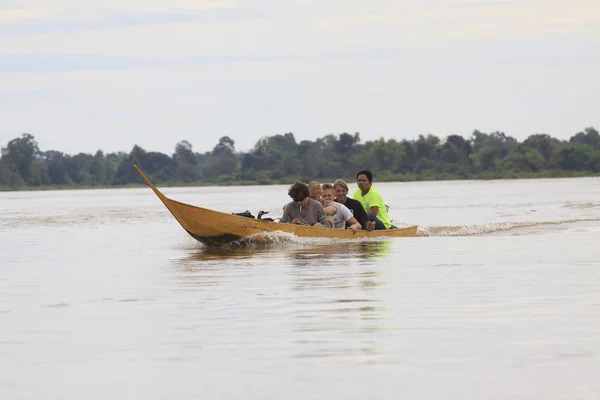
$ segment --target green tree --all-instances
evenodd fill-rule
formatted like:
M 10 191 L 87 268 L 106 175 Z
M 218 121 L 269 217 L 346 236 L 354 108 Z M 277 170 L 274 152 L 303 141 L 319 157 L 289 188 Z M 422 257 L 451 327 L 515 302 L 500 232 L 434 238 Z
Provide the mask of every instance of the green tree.
M 568 170 L 573 170 L 580 171 L 588 169 L 591 167 L 591 163 L 595 155 L 594 152 L 594 148 L 588 144 L 573 144 L 561 150 L 558 156 L 558 164 L 561 169 Z
M 503 164 L 506 169 L 516 172 L 536 172 L 540 170 L 544 164 L 544 158 L 539 150 L 520 144 L 511 150 L 507 157 L 504 159 Z
M 584 128 L 584 131 L 578 133 L 571 138 L 569 142 L 573 144 L 587 145 L 591 146 L 595 150 L 600 150 L 600 135 L 598 131 L 592 127 Z
M 132 166 L 137 163 L 153 180 L 160 183 L 233 182 L 238 179 L 251 180 L 262 183 L 282 179 L 320 180 L 338 177 L 351 178 L 359 169 L 369 168 L 381 179 L 395 179 L 401 174 L 410 179 L 422 179 L 471 178 L 490 171 L 497 177 L 546 172 L 545 176 L 561 171 L 576 171 L 577 175 L 600 172 L 600 135 L 594 127 L 588 127 L 572 136 L 569 140 L 560 140 L 543 133 L 529 135 L 522 143 L 500 131 L 485 133 L 476 130 L 467 138 L 457 135 L 449 135 L 443 140 L 433 134 L 421 135 L 416 139 L 382 138 L 361 143 L 359 133 L 328 134 L 313 141 L 305 139 L 298 144 L 292 132 L 262 137 L 248 153 L 238 153 L 235 149 L 235 142 L 231 136 L 222 136 L 212 150 L 201 153 L 194 152 L 191 142 L 184 140 L 178 142 L 172 155 L 146 151 L 136 144 L 129 153 L 117 152 L 105 154 L 100 150 L 93 154 L 79 153 L 72 156 L 53 149 L 42 153 L 33 135 L 25 134 L 10 141 L 2 150 L 0 158 L 0 185 L 7 187 L 53 185 L 123 185 L 143 182 Z
M 214 148 L 204 168 L 203 175 L 209 178 L 213 178 L 224 175 L 227 176 L 236 172 L 238 167 L 238 158 L 235 152 L 235 143 L 228 135 L 220 138 L 219 142 Z
M 183 140 L 177 143 L 173 157 L 176 166 L 175 175 L 176 179 L 181 182 L 196 182 L 201 178 L 200 167 L 196 155 L 193 151 L 193 147 L 191 143 L 186 140 Z
M 53 184 L 63 185 L 65 184 L 72 183 L 71 179 L 70 179 L 65 160 L 66 156 L 62 152 L 50 150 L 43 153 L 43 162 L 45 163 L 50 183 Z
M 482 148 L 476 152 L 471 154 L 470 157 L 476 170 L 481 172 L 486 171 L 493 171 L 497 169 L 501 160 L 498 156 L 498 149 L 494 148 Z
M 36 157 L 40 154 L 38 144 L 33 135 L 25 133 L 20 137 L 9 141 L 6 147 L 1 150 L 4 167 L 16 174 L 27 184 L 35 185 L 43 179 L 38 175 L 44 170 L 37 165 L 33 166 L 36 161 Z

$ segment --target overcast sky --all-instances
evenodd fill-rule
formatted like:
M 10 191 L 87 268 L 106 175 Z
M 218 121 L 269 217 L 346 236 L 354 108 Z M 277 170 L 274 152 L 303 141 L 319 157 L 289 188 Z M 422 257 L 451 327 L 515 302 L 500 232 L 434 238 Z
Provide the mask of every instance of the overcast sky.
M 230 135 L 239 150 L 248 151 L 260 137 L 293 132 L 298 141 L 347 132 L 360 132 L 363 141 L 381 137 L 403 139 L 429 133 L 442 137 L 452 134 L 469 136 L 475 128 L 485 132 L 500 130 L 521 140 L 532 133 L 545 133 L 565 139 L 591 125 L 600 130 L 600 2 L 596 0 L 517 0 L 513 1 L 435 0 L 225 0 L 221 1 L 183 0 L 1 0 L 0 5 L 0 146 L 24 132 L 34 134 L 42 150 L 56 149 L 67 153 L 130 150 L 136 143 L 147 150 L 172 153 L 178 140 L 189 140 L 199 152 L 211 150 L 221 136 Z

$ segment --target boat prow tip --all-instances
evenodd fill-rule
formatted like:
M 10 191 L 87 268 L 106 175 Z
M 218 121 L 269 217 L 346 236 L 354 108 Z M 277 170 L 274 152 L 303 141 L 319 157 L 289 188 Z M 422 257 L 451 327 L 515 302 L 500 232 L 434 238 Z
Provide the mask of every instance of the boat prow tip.
M 150 181 L 136 164 L 132 164 L 134 168 L 145 182 L 164 203 L 167 199 L 154 184 Z

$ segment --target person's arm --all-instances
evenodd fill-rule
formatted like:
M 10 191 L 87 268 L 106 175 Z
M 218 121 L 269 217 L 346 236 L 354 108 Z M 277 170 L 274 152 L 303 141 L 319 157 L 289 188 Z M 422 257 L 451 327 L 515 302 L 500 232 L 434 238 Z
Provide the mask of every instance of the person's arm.
M 352 214 L 352 212 L 349 208 L 342 204 L 340 204 L 340 213 L 343 219 L 351 225 L 347 228 L 350 229 L 355 233 L 363 228 L 362 227 L 362 226 Z
M 348 229 L 349 229 L 356 233 L 358 231 L 362 229 L 362 227 L 360 223 L 353 217 L 352 217 L 347 221 L 351 224 Z
M 324 207 L 319 202 L 318 204 L 317 219 L 319 223 L 320 223 L 325 227 L 330 228 L 332 227 L 328 219 L 327 218 Z
M 337 211 L 337 209 L 333 203 L 334 202 L 328 201 L 322 201 L 322 204 L 324 208 L 326 215 L 334 215 Z
M 361 225 L 363 229 L 367 229 L 367 225 L 368 219 L 366 212 L 361 203 L 357 201 L 358 204 L 353 205 L 354 215 L 353 215 Z
M 353 215 L 349 208 L 344 205 L 340 204 L 340 209 L 339 211 L 342 217 L 346 222 L 350 223 L 349 229 L 353 230 L 355 232 L 362 229 L 361 225 Z
M 377 206 L 373 206 L 366 210 L 367 215 L 369 215 L 375 217 L 376 217 L 379 211 L 379 207 Z
M 324 207 L 324 211 L 326 215 L 334 215 L 337 211 L 336 207 L 332 205 L 331 205 Z
M 371 195 L 372 196 L 371 200 L 371 204 L 385 204 L 379 192 L 376 192 Z M 372 217 L 377 217 L 379 210 L 379 206 L 373 205 L 367 211 L 367 215 L 374 216 Z
M 284 205 L 283 214 L 281 218 L 280 218 L 279 222 L 284 223 L 290 223 L 292 220 L 289 204 L 285 206 Z

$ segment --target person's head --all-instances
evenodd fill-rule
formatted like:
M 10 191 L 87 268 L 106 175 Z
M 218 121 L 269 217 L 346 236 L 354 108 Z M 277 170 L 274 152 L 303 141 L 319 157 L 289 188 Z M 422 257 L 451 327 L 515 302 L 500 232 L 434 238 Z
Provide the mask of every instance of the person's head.
M 346 197 L 348 193 L 349 189 L 347 183 L 342 179 L 338 179 L 334 182 L 333 187 L 335 196 L 337 200 L 343 203 L 346 201 Z
M 307 185 L 301 182 L 296 182 L 290 187 L 288 191 L 288 195 L 292 198 L 293 201 L 301 205 L 305 205 L 307 203 L 306 199 L 308 199 L 310 194 L 309 189 Z
M 321 198 L 322 190 L 320 182 L 312 181 L 308 183 L 309 196 L 311 199 L 319 201 Z
M 357 173 L 356 177 L 357 181 L 357 186 L 362 190 L 367 190 L 371 187 L 373 178 L 373 176 L 371 172 L 367 170 L 362 170 Z
M 322 186 L 322 196 L 321 194 L 322 199 L 329 202 L 334 201 L 335 197 L 334 190 L 334 186 L 328 183 L 324 183 Z

